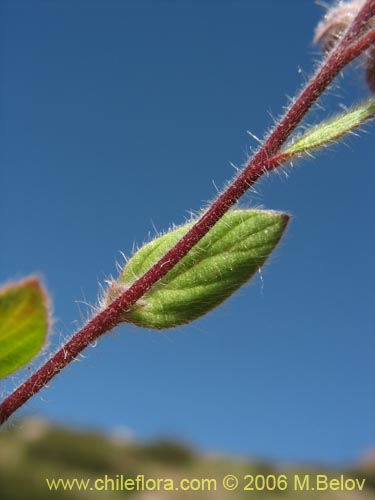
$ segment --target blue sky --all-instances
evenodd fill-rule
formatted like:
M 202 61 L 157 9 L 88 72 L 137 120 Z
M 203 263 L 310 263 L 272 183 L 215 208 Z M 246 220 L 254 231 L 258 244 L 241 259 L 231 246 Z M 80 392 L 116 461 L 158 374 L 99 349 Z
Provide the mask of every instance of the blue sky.
M 133 246 L 173 223 L 182 223 L 190 210 L 199 210 L 234 173 L 230 161 L 240 166 L 256 143 L 246 133 L 246 129 L 261 137 L 314 67 L 319 52 L 311 43 L 314 28 L 324 10 L 311 0 L 259 1 L 247 0 L 183 0 L 91 0 L 2 1 L 0 217 L 1 227 L 0 280 L 4 282 L 39 272 L 53 299 L 55 320 L 50 346 L 60 345 L 85 319 L 91 310 L 77 300 L 95 304 L 99 285 L 114 270 L 121 251 L 129 255 Z M 285 238 L 261 274 L 223 306 L 191 325 L 159 334 L 125 325 L 101 339 L 96 348 L 85 351 L 85 359 L 73 364 L 17 415 L 37 415 L 71 424 L 106 430 L 128 428 L 142 440 L 163 435 L 175 436 L 202 449 L 288 461 L 323 462 L 340 464 L 357 460 L 375 445 L 374 308 L 375 283 L 374 252 L 374 126 L 359 138 L 351 138 L 288 170 L 289 177 L 275 174 L 259 183 L 256 194 L 244 196 L 241 206 L 262 206 L 294 215 Z M 357 62 L 323 100 L 325 111 L 315 110 L 309 118 L 309 123 L 367 95 L 361 67 Z M 1 393 L 10 390 L 20 379 L 20 375 L 1 383 Z

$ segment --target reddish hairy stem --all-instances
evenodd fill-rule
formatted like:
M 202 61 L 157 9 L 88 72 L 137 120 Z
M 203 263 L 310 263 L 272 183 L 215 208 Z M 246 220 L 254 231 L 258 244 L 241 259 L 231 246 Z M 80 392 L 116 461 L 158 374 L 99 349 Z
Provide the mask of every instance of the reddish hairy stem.
M 329 56 L 322 66 L 302 91 L 282 120 L 252 160 L 250 166 L 272 156 L 277 152 L 293 131 L 298 126 L 302 119 L 316 101 L 328 86 L 344 67 L 357 57 L 373 43 L 373 30 L 362 36 L 358 42 L 353 42 L 371 17 L 375 15 L 375 0 L 367 0 L 363 7 L 350 26 L 338 45 Z
M 276 154 L 311 107 L 327 87 L 343 68 L 375 42 L 375 30 L 369 31 L 357 41 L 350 44 L 356 38 L 364 23 L 375 11 L 375 0 L 368 0 L 348 31 L 339 45 L 297 98 L 295 102 L 255 156 L 233 182 L 202 216 L 193 227 L 168 253 L 116 300 L 88 322 L 85 326 L 74 335 L 69 342 L 18 388 L 0 404 L 0 424 L 4 423 L 14 412 L 44 387 L 56 375 L 102 334 L 106 333 L 118 324 L 120 316 L 150 290 L 151 287 L 171 270 L 212 227 L 264 173 L 272 171 L 288 159 L 288 155 L 284 153 Z
M 368 27 L 367 24 L 370 19 L 374 16 L 375 12 L 375 0 L 367 0 L 360 11 L 349 27 L 346 33 L 341 41 L 341 48 L 348 46 L 351 43 Z

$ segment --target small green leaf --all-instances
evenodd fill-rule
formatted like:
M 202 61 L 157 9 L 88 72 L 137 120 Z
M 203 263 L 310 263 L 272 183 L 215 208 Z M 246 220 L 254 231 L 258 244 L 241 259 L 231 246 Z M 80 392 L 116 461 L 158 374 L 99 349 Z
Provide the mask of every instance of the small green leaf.
M 143 327 L 159 329 L 169 328 L 190 322 L 206 313 L 220 304 L 248 280 L 262 266 L 281 238 L 289 219 L 288 215 L 270 211 L 250 210 L 234 210 L 228 212 L 186 256 L 134 306 L 123 315 L 123 320 Z M 128 261 L 118 281 L 113 283 L 108 292 L 107 302 L 111 302 L 147 271 L 186 234 L 194 223 L 189 223 L 152 241 L 144 246 Z
M 0 290 L 0 378 L 5 377 L 27 364 L 33 357 L 37 355 L 44 345 L 48 331 L 48 316 L 47 299 L 37 279 L 32 278 L 17 284 L 8 286 Z
M 360 126 L 370 119 L 374 117 L 375 113 L 375 98 L 372 98 L 357 107 L 347 111 L 329 120 L 311 128 L 301 137 L 297 139 L 294 143 L 288 146 L 284 152 L 291 156 L 306 152 L 310 150 L 315 149 L 336 140 Z

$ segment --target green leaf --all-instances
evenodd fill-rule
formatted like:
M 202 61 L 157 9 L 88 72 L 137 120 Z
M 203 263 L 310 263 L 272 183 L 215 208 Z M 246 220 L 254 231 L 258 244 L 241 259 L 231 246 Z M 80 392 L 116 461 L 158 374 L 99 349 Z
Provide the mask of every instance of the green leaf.
M 265 262 L 281 238 L 289 219 L 288 215 L 270 211 L 250 210 L 234 210 L 228 212 L 186 256 L 134 306 L 123 315 L 123 320 L 143 327 L 159 329 L 171 328 L 194 320 L 220 304 L 248 280 Z M 141 248 L 127 263 L 119 280 L 113 283 L 108 292 L 107 303 L 112 301 L 147 271 L 186 234 L 194 223 L 189 223 L 152 241 Z
M 315 149 L 336 140 L 360 126 L 370 119 L 374 117 L 375 113 L 375 98 L 372 98 L 357 107 L 335 117 L 318 125 L 313 127 L 291 145 L 288 146 L 284 152 L 290 156 L 294 156 L 300 153 L 304 153 L 310 150 Z
M 0 290 L 0 378 L 5 377 L 27 364 L 42 348 L 45 342 L 48 331 L 48 316 L 47 299 L 37 279 L 32 278 L 16 284 L 8 286 Z

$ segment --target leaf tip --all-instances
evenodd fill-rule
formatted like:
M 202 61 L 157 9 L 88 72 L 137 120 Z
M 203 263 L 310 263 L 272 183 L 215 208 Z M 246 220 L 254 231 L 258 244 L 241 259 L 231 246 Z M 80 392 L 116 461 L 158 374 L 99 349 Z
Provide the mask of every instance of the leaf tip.
M 49 296 L 39 277 L 31 276 L 15 283 L 10 283 L 0 289 L 0 312 L 2 320 L 0 327 L 0 379 L 7 376 L 28 364 L 46 347 L 51 324 L 51 310 Z

